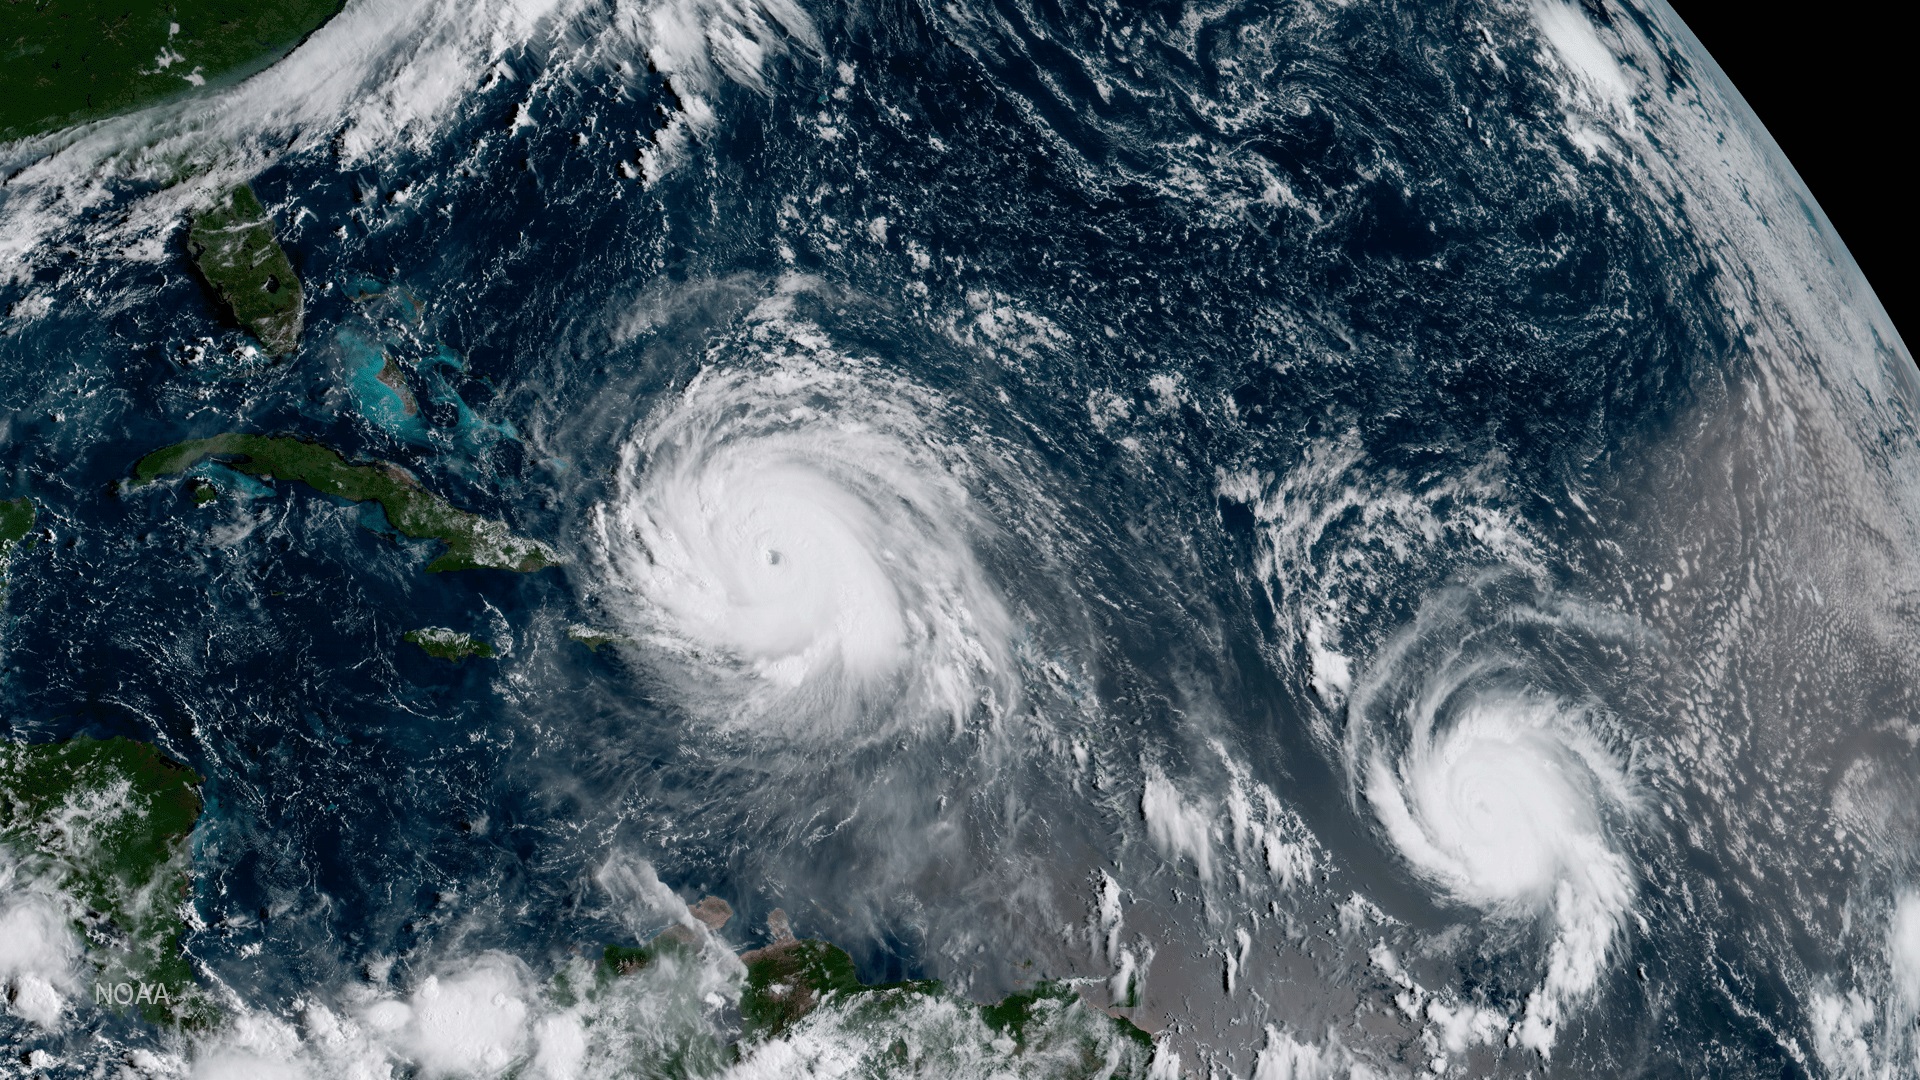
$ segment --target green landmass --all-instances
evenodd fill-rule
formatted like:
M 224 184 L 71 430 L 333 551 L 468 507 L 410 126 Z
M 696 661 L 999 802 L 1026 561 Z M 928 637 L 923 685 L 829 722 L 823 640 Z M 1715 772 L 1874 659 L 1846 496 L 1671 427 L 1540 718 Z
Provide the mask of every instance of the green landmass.
M 30 498 L 22 497 L 11 500 L 0 500 L 0 603 L 5 601 L 8 586 L 11 555 L 32 529 L 37 519 L 36 508 Z
M 301 482 L 325 494 L 355 502 L 377 502 L 395 531 L 410 538 L 440 540 L 447 549 L 426 565 L 428 573 L 487 568 L 529 573 L 553 564 L 557 557 L 543 544 L 511 534 L 505 525 L 458 509 L 426 490 L 406 471 L 388 462 L 350 463 L 328 447 L 290 437 L 230 433 L 178 444 L 147 454 L 133 468 L 133 487 L 140 487 L 166 477 L 180 475 L 202 461 L 213 458 L 240 472 L 269 480 L 276 478 Z
M 636 973 L 652 963 L 657 951 L 647 946 L 625 946 L 610 944 L 604 947 L 600 969 L 603 976 L 619 977 Z
M 186 767 L 165 759 L 152 745 L 119 738 L 100 740 L 82 737 L 55 744 L 0 743 L 0 840 L 32 876 L 50 882 L 70 903 L 75 930 L 85 942 L 97 987 L 126 983 L 147 988 L 134 1006 L 151 1022 L 200 1026 L 216 1018 L 215 1008 L 199 986 L 179 944 L 184 929 L 183 902 L 189 891 L 188 837 L 201 813 L 200 777 Z
M 817 940 L 795 940 L 779 943 L 746 955 L 747 980 L 740 1002 L 744 1037 L 751 1039 L 779 1036 L 833 995 L 847 996 L 895 991 L 923 994 L 940 993 L 938 982 L 910 982 L 871 986 L 861 983 L 850 955 L 833 945 Z
M 243 185 L 228 193 L 217 206 L 193 216 L 186 243 L 195 268 L 235 322 L 254 336 L 270 356 L 285 356 L 297 349 L 303 325 L 303 288 L 286 254 L 275 239 L 271 221 L 250 187 Z M 29 0 L 0 0 L 7 3 L 25 3 Z
M 699 934 L 687 926 L 675 926 L 642 945 L 609 945 L 592 962 L 578 962 L 556 974 L 552 987 L 554 1000 L 577 1018 L 587 1039 L 586 1059 L 603 1065 L 590 1071 L 595 1075 L 644 1077 L 650 1080 L 704 1080 L 722 1075 L 730 1062 L 728 1046 L 712 1021 L 716 972 Z M 710 897 L 691 907 L 690 914 L 715 931 L 732 916 L 726 902 Z
M 418 647 L 432 657 L 457 663 L 469 657 L 494 659 L 497 653 L 488 642 L 475 638 L 471 635 L 446 628 L 430 627 L 406 632 L 403 636 L 404 640 Z
M 194 91 L 198 86 L 228 83 L 271 65 L 342 8 L 341 0 L 8 0 L 0 3 L 0 142 L 103 118 Z
M 30 498 L 21 497 L 10 500 L 0 500 L 0 560 L 4 560 L 18 543 L 32 530 L 36 520 L 36 508 Z
M 10 500 L 0 500 L 0 575 L 4 575 L 4 566 L 14 550 L 33 528 L 37 519 L 37 512 L 31 498 L 21 497 Z
M 826 942 L 817 940 L 789 940 L 746 954 L 747 979 L 740 1006 L 745 1038 L 753 1039 L 778 1036 L 825 1003 L 833 1001 L 883 1009 L 907 996 L 950 997 L 950 992 L 937 980 L 914 980 L 872 985 L 860 981 L 850 954 Z M 1029 1028 L 1047 1013 L 1070 1007 L 1088 1008 L 1070 986 L 1055 982 L 1044 982 L 989 1006 L 969 1003 L 989 1031 L 1010 1036 L 1017 1047 L 1025 1045 Z M 1113 1031 L 1150 1051 L 1153 1042 L 1148 1034 L 1125 1019 L 1099 1014 Z
M 995 1075 L 1034 1080 L 1149 1080 L 1155 1051 L 1152 1038 L 1133 1024 L 1090 1005 L 1070 985 L 1048 981 L 989 1005 L 978 1005 L 933 980 L 863 984 L 849 954 L 825 941 L 793 938 L 784 912 L 774 911 L 767 921 L 774 943 L 738 957 L 746 970 L 739 986 L 737 1039 L 728 1044 L 711 1023 L 715 947 L 693 923 L 717 932 L 733 914 L 725 901 L 709 896 L 688 909 L 694 922 L 672 927 L 642 945 L 608 944 L 590 968 L 578 964 L 556 977 L 556 999 L 583 1020 L 595 1057 L 628 1063 L 627 1075 L 693 1080 L 738 1071 L 758 1075 L 791 1066 L 792 1054 L 782 1043 L 797 1044 L 803 1057 L 825 1053 L 837 1063 L 836 1075 L 869 1078 Z M 640 1009 L 650 1020 L 636 1027 L 630 1019 Z

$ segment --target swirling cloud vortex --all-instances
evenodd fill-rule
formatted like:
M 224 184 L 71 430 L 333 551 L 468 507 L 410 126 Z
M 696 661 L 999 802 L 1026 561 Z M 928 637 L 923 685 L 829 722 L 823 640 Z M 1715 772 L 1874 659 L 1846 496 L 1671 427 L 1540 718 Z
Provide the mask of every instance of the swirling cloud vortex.
M 1008 615 L 979 567 L 972 544 L 985 529 L 967 497 L 965 455 L 943 437 L 941 403 L 931 395 L 883 376 L 870 364 L 842 360 L 827 364 L 796 361 L 768 370 L 709 370 L 642 426 L 623 451 L 616 493 L 598 512 L 599 556 L 618 596 L 619 613 L 641 637 L 674 658 L 690 702 L 720 722 L 749 724 L 766 733 L 875 731 L 938 720 L 958 727 L 1000 714 L 1015 695 L 1007 675 Z
M 1540 920 L 1552 930 L 1543 979 L 1512 1032 L 1516 1041 L 1546 1053 L 1566 1005 L 1591 993 L 1606 968 L 1609 952 L 1636 897 L 1633 865 L 1618 847 L 1619 825 L 1634 813 L 1635 793 L 1627 767 L 1597 732 L 1604 729 L 1598 707 L 1529 685 L 1529 661 L 1472 639 L 1419 634 L 1390 650 L 1350 705 L 1349 769 L 1383 831 L 1413 871 L 1449 897 L 1505 921 Z

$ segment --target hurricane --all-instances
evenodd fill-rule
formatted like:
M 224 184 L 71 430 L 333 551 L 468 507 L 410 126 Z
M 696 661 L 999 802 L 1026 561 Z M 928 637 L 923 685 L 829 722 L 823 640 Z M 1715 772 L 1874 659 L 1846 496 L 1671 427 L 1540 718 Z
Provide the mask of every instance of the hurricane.
M 1666 0 L 1134 5 L 756 0 L 300 0 L 312 32 L 255 55 L 237 23 L 225 68 L 185 0 L 125 23 L 126 69 L 25 50 L 0 83 L 57 86 L 90 112 L 43 116 L 32 91 L 1 98 L 0 279 L 0 1074 L 213 1077 L 981 1076 L 1086 1080 L 1656 1076 L 1898 1078 L 1920 1075 L 1920 369 L 1812 195 Z M 50 49 L 91 32 L 58 5 L 17 4 L 11 18 Z M 95 93 L 113 80 L 147 95 L 94 113 Z
M 1637 813 L 1634 777 L 1607 734 L 1618 729 L 1592 687 L 1559 683 L 1571 650 L 1583 651 L 1621 631 L 1567 603 L 1539 603 L 1508 575 L 1494 574 L 1435 596 L 1402 638 L 1390 644 L 1356 687 L 1348 708 L 1347 759 L 1352 788 L 1371 810 L 1384 837 L 1412 871 L 1446 898 L 1510 923 L 1531 922 L 1548 927 L 1550 942 L 1540 964 L 1541 980 L 1512 1031 L 1517 1043 L 1550 1052 L 1564 1008 L 1587 995 L 1603 976 L 1614 941 L 1635 901 L 1635 869 L 1619 835 Z
M 971 546 L 992 526 L 977 513 L 967 491 L 965 449 L 945 440 L 938 425 L 943 406 L 935 397 L 885 373 L 877 363 L 829 354 L 702 370 L 673 401 L 642 421 L 621 454 L 615 494 L 597 510 L 597 554 L 625 626 L 675 659 L 677 685 L 717 722 L 776 736 L 857 735 L 942 724 L 956 731 L 997 722 L 1018 699 L 1009 656 L 1010 618 Z

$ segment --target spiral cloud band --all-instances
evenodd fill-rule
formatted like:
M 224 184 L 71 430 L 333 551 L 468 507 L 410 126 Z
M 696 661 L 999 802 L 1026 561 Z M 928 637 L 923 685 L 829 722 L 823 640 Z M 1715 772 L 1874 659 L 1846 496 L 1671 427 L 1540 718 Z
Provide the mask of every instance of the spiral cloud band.
M 1614 824 L 1630 815 L 1635 799 L 1627 768 L 1599 735 L 1597 707 L 1534 684 L 1545 678 L 1529 649 L 1548 651 L 1561 617 L 1534 609 L 1504 613 L 1498 632 L 1479 634 L 1460 624 L 1466 612 L 1457 608 L 1436 618 L 1430 611 L 1405 639 L 1389 647 L 1351 703 L 1348 756 L 1351 775 L 1386 836 L 1414 872 L 1452 899 L 1509 922 L 1538 920 L 1552 930 L 1542 980 L 1513 1029 L 1514 1041 L 1547 1053 L 1563 1010 L 1595 987 L 1637 891 L 1630 862 L 1618 848 Z M 1508 628 L 1536 621 L 1549 632 L 1508 635 Z M 1464 597 L 1442 596 L 1439 607 L 1454 606 Z
M 850 733 L 938 721 L 958 728 L 999 714 L 1014 698 L 1007 658 L 1009 615 L 981 572 L 971 545 L 984 528 L 968 502 L 965 455 L 939 437 L 940 403 L 931 395 L 889 378 L 867 362 L 818 356 L 761 369 L 707 370 L 662 412 L 647 419 L 623 452 L 616 493 L 598 512 L 599 557 L 617 592 L 619 612 L 636 634 L 674 658 L 690 701 L 722 723 L 747 725 L 765 734 Z
M 1537 907 L 1551 900 L 1565 880 L 1621 861 L 1608 849 L 1596 813 L 1596 803 L 1624 789 L 1624 779 L 1612 757 L 1561 715 L 1565 704 L 1544 696 L 1495 692 L 1459 705 L 1460 713 L 1441 729 L 1432 713 L 1415 716 L 1412 740 L 1396 768 L 1377 755 L 1368 764 L 1366 792 L 1387 832 L 1404 856 L 1424 875 L 1445 887 L 1456 899 L 1489 909 L 1513 911 Z

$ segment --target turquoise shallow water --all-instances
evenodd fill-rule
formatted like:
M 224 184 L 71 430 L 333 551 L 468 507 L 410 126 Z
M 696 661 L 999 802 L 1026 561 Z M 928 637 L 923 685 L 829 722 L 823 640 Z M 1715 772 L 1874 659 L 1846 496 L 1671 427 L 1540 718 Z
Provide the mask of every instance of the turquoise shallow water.
M 1914 1075 L 1916 826 L 1914 364 L 1835 237 L 1732 90 L 1662 5 L 965 6 L 359 7 L 235 95 L 1 154 L 17 172 L 0 193 L 15 268 L 0 276 L 0 494 L 33 496 L 43 531 L 10 565 L 0 709 L 12 739 L 119 734 L 153 741 L 207 777 L 185 948 L 234 1021 L 178 1037 L 72 999 L 54 1026 L 6 1013 L 3 1038 L 75 1075 L 144 1053 L 179 1074 L 583 1076 L 903 1074 L 992 1075 L 1011 1052 L 935 1005 L 888 1024 L 829 1007 L 804 1032 L 727 1055 L 740 1024 L 738 951 L 774 941 L 771 913 L 847 949 L 868 982 L 933 976 L 982 1003 L 1051 978 L 1155 1033 L 1158 1076 Z M 422 572 L 434 545 L 397 537 L 377 511 L 207 463 L 208 506 L 185 485 L 122 483 L 151 449 L 230 429 L 292 434 L 406 468 L 430 491 L 555 548 L 563 563 L 535 574 Z M 187 273 L 177 234 L 194 191 L 249 178 L 275 217 L 310 301 L 300 354 L 261 369 Z M 562 985 L 607 943 L 636 944 L 678 924 L 700 949 L 587 1005 Z M 498 658 L 437 661 L 402 636 L 432 627 L 485 639 Z M 1032 1075 L 1099 1076 L 1108 1043 L 1089 1054 L 1006 1066 Z M 710 894 L 737 913 L 715 938 L 685 906 Z M 205 165 L 171 188 L 144 164 L 170 153 Z

